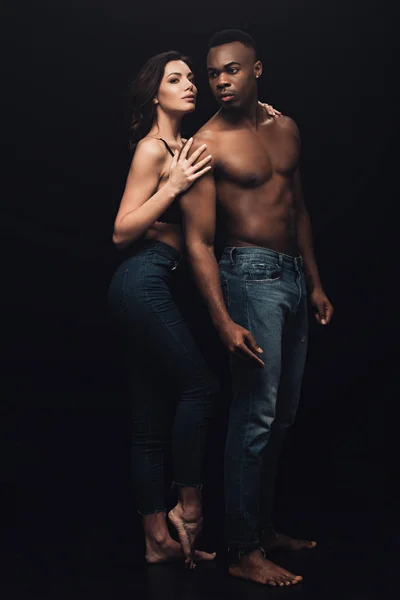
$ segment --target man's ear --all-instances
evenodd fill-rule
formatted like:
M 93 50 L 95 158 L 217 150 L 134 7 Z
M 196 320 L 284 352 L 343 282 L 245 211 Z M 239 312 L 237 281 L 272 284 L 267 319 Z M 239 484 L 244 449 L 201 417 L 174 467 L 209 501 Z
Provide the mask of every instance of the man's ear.
M 254 64 L 253 71 L 254 69 L 254 74 L 257 79 L 260 77 L 263 71 L 263 66 L 261 62 L 262 61 L 258 61 Z

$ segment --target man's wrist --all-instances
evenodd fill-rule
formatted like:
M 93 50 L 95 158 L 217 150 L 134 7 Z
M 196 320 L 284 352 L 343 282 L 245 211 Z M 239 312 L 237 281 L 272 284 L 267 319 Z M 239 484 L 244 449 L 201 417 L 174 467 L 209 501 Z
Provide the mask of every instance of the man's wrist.
M 224 331 L 227 327 L 233 323 L 232 319 L 228 315 L 224 316 L 219 315 L 216 317 L 212 318 L 213 323 L 218 332 Z
M 306 274 L 306 282 L 308 293 L 310 294 L 316 291 L 317 290 L 322 290 L 322 284 L 319 278 L 311 275 L 310 274 Z

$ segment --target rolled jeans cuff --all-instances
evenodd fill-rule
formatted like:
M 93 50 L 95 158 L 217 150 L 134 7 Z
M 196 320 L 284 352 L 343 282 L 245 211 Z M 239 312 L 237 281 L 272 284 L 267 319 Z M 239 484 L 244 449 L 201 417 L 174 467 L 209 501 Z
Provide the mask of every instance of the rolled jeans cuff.
M 240 543 L 229 546 L 228 551 L 230 555 L 235 554 L 238 558 L 255 550 L 261 550 L 260 541 L 256 541 L 252 543 Z
M 143 516 L 147 516 L 155 514 L 162 513 L 166 514 L 166 512 L 167 512 L 165 508 L 161 509 L 156 509 L 149 511 L 141 511 L 139 510 L 137 511 L 139 515 Z
M 171 489 L 174 490 L 175 488 L 190 487 L 194 488 L 199 491 L 201 492 L 203 489 L 203 484 L 185 483 L 175 482 L 174 480 L 171 485 Z

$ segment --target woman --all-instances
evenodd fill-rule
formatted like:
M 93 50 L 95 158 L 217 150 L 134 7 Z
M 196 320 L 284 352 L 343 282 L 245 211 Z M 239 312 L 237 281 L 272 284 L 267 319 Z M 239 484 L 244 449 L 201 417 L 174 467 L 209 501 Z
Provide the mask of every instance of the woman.
M 195 560 L 212 560 L 216 555 L 194 550 L 202 526 L 201 481 L 201 467 L 207 427 L 219 388 L 216 378 L 209 370 L 183 319 L 174 299 L 173 284 L 176 278 L 183 248 L 180 211 L 178 197 L 196 180 L 210 169 L 211 156 L 207 155 L 205 144 L 187 158 L 193 140 L 183 141 L 180 131 L 182 118 L 195 109 L 197 91 L 189 60 L 177 52 L 171 51 L 152 57 L 142 68 L 133 85 L 133 114 L 131 130 L 135 151 L 114 227 L 113 241 L 119 250 L 129 248 L 129 257 L 119 266 L 110 284 L 109 299 L 112 308 L 122 324 L 127 339 L 130 359 L 129 368 L 133 374 L 134 411 L 132 453 L 132 464 L 138 509 L 142 516 L 146 545 L 146 559 L 148 563 L 163 562 L 179 558 L 183 549 L 186 565 L 193 569 Z M 177 531 L 181 546 L 170 537 L 167 524 L 164 485 L 164 438 L 171 433 L 175 486 L 178 491 L 178 503 L 167 516 Z M 176 384 L 178 400 L 176 407 L 168 392 Z

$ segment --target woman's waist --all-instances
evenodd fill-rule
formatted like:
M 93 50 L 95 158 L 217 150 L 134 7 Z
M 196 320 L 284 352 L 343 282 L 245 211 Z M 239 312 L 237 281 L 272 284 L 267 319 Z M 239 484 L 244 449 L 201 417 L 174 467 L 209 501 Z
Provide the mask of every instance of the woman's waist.
M 156 222 L 153 226 L 148 229 L 145 235 L 139 243 L 143 241 L 152 241 L 164 243 L 168 246 L 173 248 L 180 253 L 182 253 L 184 248 L 184 241 L 181 227 L 179 225 Z
M 134 268 L 134 264 L 139 268 L 141 264 L 145 263 L 150 266 L 154 266 L 160 268 L 164 268 L 169 271 L 176 270 L 182 259 L 182 254 L 177 248 L 170 245 L 161 240 L 148 238 L 143 238 L 125 250 L 120 267 L 123 266 Z

